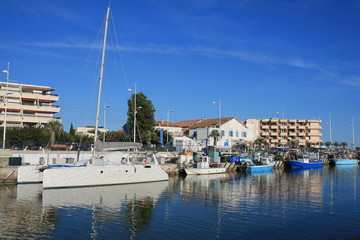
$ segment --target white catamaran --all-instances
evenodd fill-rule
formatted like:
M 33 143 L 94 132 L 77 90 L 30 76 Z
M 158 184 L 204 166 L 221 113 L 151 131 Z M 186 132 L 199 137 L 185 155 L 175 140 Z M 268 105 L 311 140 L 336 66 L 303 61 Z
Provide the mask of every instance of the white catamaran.
M 133 163 L 128 160 L 130 159 L 120 159 L 117 161 L 110 161 L 102 157 L 97 157 L 95 153 L 96 143 L 98 136 L 98 129 L 100 106 L 103 74 L 104 68 L 106 45 L 108 25 L 108 21 L 110 12 L 110 7 L 108 7 L 106 17 L 105 28 L 102 51 L 102 59 L 100 71 L 97 108 L 96 114 L 95 135 L 94 139 L 95 143 L 95 148 L 93 153 L 93 157 L 84 164 L 86 165 L 70 167 L 55 167 L 44 169 L 43 174 L 43 188 L 61 188 L 76 187 L 93 186 L 110 185 L 136 183 L 150 182 L 163 181 L 167 181 L 169 178 L 168 174 L 162 169 L 155 157 L 147 157 L 142 160 L 142 162 Z

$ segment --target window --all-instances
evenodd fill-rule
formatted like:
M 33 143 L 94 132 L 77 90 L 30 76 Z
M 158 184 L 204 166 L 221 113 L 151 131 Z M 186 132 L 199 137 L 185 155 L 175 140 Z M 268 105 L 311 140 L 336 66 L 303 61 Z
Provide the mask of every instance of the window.
M 233 137 L 233 131 L 229 131 L 229 136 L 232 137 Z
M 236 131 L 236 137 L 239 137 L 239 133 L 240 132 Z
M 243 138 L 247 138 L 247 132 L 242 132 L 242 136 Z
M 221 130 L 221 137 L 225 136 L 225 131 L 223 130 Z

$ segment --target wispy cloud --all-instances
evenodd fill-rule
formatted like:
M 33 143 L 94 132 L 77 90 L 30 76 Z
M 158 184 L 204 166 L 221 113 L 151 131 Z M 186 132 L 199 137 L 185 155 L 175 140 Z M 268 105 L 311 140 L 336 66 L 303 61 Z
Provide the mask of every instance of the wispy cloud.
M 298 68 L 312 70 L 320 72 L 322 77 L 318 78 L 322 81 L 330 81 L 341 85 L 355 87 L 360 87 L 360 77 L 355 77 L 343 74 L 339 74 L 339 70 L 347 68 L 346 63 L 343 67 L 339 66 L 322 66 L 311 61 L 300 58 L 287 57 L 279 57 L 260 52 L 255 52 L 248 50 L 223 50 L 215 48 L 205 47 L 187 47 L 175 45 L 167 45 L 150 43 L 138 44 L 133 44 L 129 43 L 122 46 L 113 45 L 109 44 L 108 49 L 111 50 L 120 50 L 126 52 L 136 52 L 162 54 L 175 55 L 199 55 L 212 58 L 232 58 L 254 63 L 272 65 L 285 65 Z M 43 42 L 36 41 L 38 42 L 26 42 L 9 45 L 0 45 L 0 48 L 15 51 L 20 51 L 32 54 L 45 55 L 57 58 L 74 58 L 74 56 L 67 56 L 63 52 L 54 51 L 54 49 L 75 49 L 92 50 L 101 48 L 101 44 L 97 44 L 81 43 L 81 41 L 65 41 Z
M 234 58 L 249 62 L 267 64 L 277 64 L 286 65 L 299 68 L 323 71 L 324 69 L 320 66 L 310 61 L 297 58 L 290 58 L 278 57 L 260 52 L 255 52 L 247 50 L 223 50 L 215 48 L 205 47 L 186 47 L 175 45 L 161 45 L 152 43 L 140 44 L 128 44 L 120 47 L 116 45 L 108 45 L 108 49 L 113 50 L 121 49 L 121 51 L 164 54 L 179 55 L 186 55 L 195 54 L 213 58 L 220 57 L 225 58 L 227 57 Z M 15 44 L 17 45 L 0 46 L 0 48 L 8 48 L 15 49 L 21 46 L 41 48 L 84 49 L 96 49 L 102 46 L 98 44 L 81 43 L 80 41 L 66 41 L 44 42 L 35 41 L 37 42 L 26 42 Z
M 348 77 L 346 78 L 341 80 L 340 82 L 341 84 L 350 86 L 355 87 L 360 87 L 360 77 Z
M 75 23 L 78 25 L 88 28 L 93 28 L 89 24 L 89 19 L 80 14 L 69 9 L 61 6 L 54 1 L 39 0 L 34 2 L 32 1 L 9 1 L 9 3 L 13 5 L 19 12 L 29 13 L 35 16 L 42 17 L 40 16 L 49 15 Z

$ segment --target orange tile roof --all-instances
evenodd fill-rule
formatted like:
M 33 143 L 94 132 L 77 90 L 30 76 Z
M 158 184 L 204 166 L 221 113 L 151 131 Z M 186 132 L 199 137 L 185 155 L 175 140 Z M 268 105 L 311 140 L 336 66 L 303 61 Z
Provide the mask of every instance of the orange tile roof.
M 171 127 L 179 127 L 179 126 L 173 123 L 166 121 L 160 120 L 162 121 L 158 121 L 154 122 L 156 123 L 156 126 Z
M 205 127 L 218 126 L 219 124 L 219 120 L 218 118 L 216 119 L 205 119 L 197 123 L 196 123 L 189 127 L 191 128 L 201 128 Z M 229 121 L 233 119 L 237 119 L 234 117 L 230 117 L 232 118 L 222 118 L 221 121 L 221 125 L 222 125 Z
M 198 120 L 188 120 L 182 121 L 175 123 L 177 126 L 185 128 L 189 127 L 203 120 L 199 119 L 196 119 Z

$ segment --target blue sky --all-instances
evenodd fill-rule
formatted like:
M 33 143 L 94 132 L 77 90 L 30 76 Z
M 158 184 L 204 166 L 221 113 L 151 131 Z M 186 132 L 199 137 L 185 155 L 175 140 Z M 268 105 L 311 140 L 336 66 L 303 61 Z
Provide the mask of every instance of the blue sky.
M 332 141 L 352 142 L 351 120 L 355 119 L 355 142 L 359 141 L 360 115 L 358 106 L 360 98 L 360 0 L 295 0 L 291 1 L 269 0 L 179 0 L 175 1 L 159 0 L 121 0 L 110 3 L 112 7 L 105 72 L 102 106 L 111 105 L 107 110 L 106 125 L 111 130 L 121 129 L 126 121 L 127 100 L 132 94 L 126 90 L 137 84 L 137 90 L 143 92 L 154 104 L 156 111 L 155 116 L 157 120 L 167 120 L 168 109 L 176 111 L 169 116 L 172 122 L 204 118 L 219 118 L 218 107 L 210 102 L 220 100 L 222 105 L 222 115 L 227 117 L 248 118 L 263 118 L 280 117 L 275 112 L 283 112 L 286 118 L 323 119 L 323 141 L 329 140 L 329 114 L 332 115 Z M 56 1 L 36 0 L 2 0 L 0 11 L 0 65 L 4 70 L 10 61 L 10 78 L 20 83 L 52 86 L 60 96 L 61 116 L 66 131 L 72 122 L 75 126 L 94 125 L 101 31 L 108 2 L 97 0 L 60 0 Z M 120 48 L 120 53 L 111 50 Z M 104 120 L 101 112 L 101 126 Z M 5 81 L 5 73 L 0 80 Z

